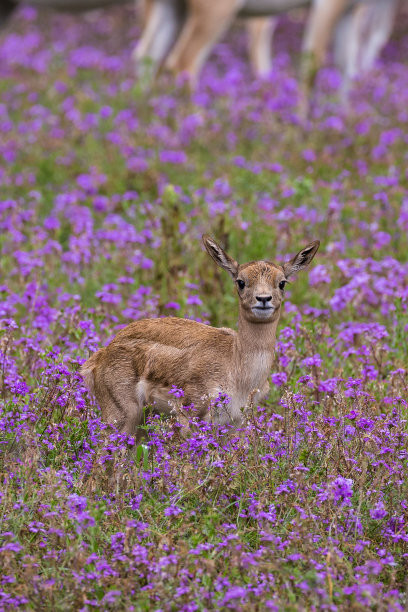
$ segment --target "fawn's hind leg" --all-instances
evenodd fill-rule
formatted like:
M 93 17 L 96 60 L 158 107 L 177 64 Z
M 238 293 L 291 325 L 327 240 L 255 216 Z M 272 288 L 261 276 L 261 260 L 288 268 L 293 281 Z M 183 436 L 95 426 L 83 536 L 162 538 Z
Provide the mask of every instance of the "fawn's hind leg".
M 132 367 L 122 363 L 121 364 L 120 372 L 116 372 L 114 366 L 104 371 L 95 371 L 95 381 L 94 390 L 96 398 L 102 412 L 102 419 L 115 427 L 121 432 L 129 435 L 138 437 L 138 428 L 143 422 L 143 413 L 144 399 L 138 391 L 138 380 Z

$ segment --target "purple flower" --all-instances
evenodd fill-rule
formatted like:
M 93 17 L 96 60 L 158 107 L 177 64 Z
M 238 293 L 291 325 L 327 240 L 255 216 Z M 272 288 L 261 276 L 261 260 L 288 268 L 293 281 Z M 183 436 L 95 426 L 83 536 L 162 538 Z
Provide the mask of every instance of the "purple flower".
M 224 605 L 230 602 L 230 601 L 244 598 L 246 595 L 246 591 L 247 590 L 242 587 L 237 586 L 233 586 L 225 593 L 223 598 L 222 601 L 222 605 Z
M 179 303 L 174 301 L 171 301 L 165 304 L 165 308 L 176 310 L 178 310 L 180 309 L 180 305 Z
M 309 283 L 314 286 L 321 284 L 327 284 L 331 282 L 331 278 L 326 266 L 322 264 L 315 266 L 309 273 Z
M 165 516 L 177 516 L 181 513 L 183 512 L 182 509 L 177 506 L 173 505 L 172 505 L 165 508 L 164 513 Z
M 370 509 L 370 517 L 375 520 L 380 520 L 386 517 L 388 513 L 385 508 L 384 504 L 382 501 L 378 501 L 374 508 Z
M 284 372 L 278 372 L 271 375 L 271 379 L 274 385 L 278 386 L 278 387 L 283 385 L 286 384 L 287 380 L 287 374 Z
M 322 360 L 320 356 L 321 355 L 316 354 L 312 356 L 307 358 L 302 361 L 302 365 L 306 366 L 307 367 L 315 367 L 319 368 L 322 364 Z
M 0 552 L 3 552 L 8 551 L 16 553 L 20 552 L 23 548 L 21 544 L 18 542 L 9 542 L 0 547 Z
M 316 153 L 311 149 L 306 149 L 302 151 L 302 158 L 309 162 L 314 162 L 316 159 Z
M 161 151 L 159 155 L 160 162 L 165 163 L 178 164 L 182 164 L 186 163 L 187 159 L 186 153 L 183 151 L 168 150 L 166 151 Z
M 331 491 L 333 495 L 335 501 L 345 501 L 350 499 L 353 493 L 353 482 L 351 479 L 342 477 L 337 477 L 333 482 L 331 486 Z
M 120 599 L 121 595 L 121 591 L 117 590 L 109 590 L 104 596 L 101 601 L 102 604 L 108 605 L 112 605 L 116 603 L 119 597 Z
M 9 330 L 18 329 L 18 326 L 16 322 L 12 319 L 0 319 L 0 329 L 5 329 Z
M 180 387 L 179 389 L 176 385 L 172 385 L 170 392 L 169 390 L 169 394 L 170 394 L 177 398 L 181 398 L 184 397 L 184 392 Z
M 80 496 L 76 494 L 73 494 L 68 497 L 67 502 L 68 506 L 72 512 L 85 510 L 87 506 L 88 501 L 86 497 Z
M 189 295 L 187 299 L 187 304 L 190 305 L 202 305 L 202 300 L 196 295 Z

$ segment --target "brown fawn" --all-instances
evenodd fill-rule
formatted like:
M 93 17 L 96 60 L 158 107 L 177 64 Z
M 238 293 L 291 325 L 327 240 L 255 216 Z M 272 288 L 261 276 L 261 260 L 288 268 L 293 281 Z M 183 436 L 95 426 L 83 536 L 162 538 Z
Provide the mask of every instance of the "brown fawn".
M 138 428 L 143 422 L 145 405 L 161 413 L 170 414 L 172 407 L 169 393 L 173 386 L 184 390 L 184 405 L 194 404 L 195 415 L 219 423 L 241 423 L 242 411 L 250 399 L 257 402 L 267 394 L 269 386 L 268 380 L 273 361 L 277 327 L 280 315 L 285 285 L 293 274 L 309 265 L 319 247 L 320 241 L 311 242 L 292 259 L 280 266 L 266 260 L 245 263 L 241 265 L 230 256 L 210 236 L 204 235 L 203 242 L 208 253 L 217 264 L 229 273 L 234 282 L 239 302 L 238 329 L 216 328 L 192 320 L 173 317 L 141 320 L 133 322 L 119 332 L 109 345 L 99 350 L 84 363 L 80 371 L 88 388 L 94 395 L 102 411 L 103 420 L 114 425 L 121 431 L 130 435 L 137 434 Z M 230 400 L 222 409 L 212 410 L 211 405 L 220 394 L 229 396 Z

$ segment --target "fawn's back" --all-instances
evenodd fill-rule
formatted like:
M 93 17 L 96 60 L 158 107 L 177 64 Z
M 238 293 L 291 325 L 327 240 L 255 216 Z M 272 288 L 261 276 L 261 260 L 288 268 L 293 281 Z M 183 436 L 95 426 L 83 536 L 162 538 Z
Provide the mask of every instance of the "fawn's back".
M 121 330 L 108 346 L 97 351 L 82 367 L 81 372 L 88 386 L 95 396 L 101 408 L 103 419 L 116 424 L 118 428 L 133 433 L 135 425 L 141 418 L 140 412 L 146 404 L 153 403 L 158 411 L 166 413 L 170 412 L 169 393 L 173 385 L 184 390 L 184 404 L 194 404 L 199 415 L 204 416 L 208 402 L 208 398 L 221 390 L 221 380 L 228 388 L 228 366 L 233 358 L 233 340 L 235 332 L 225 329 L 219 329 L 190 320 L 170 317 L 169 318 L 138 320 Z

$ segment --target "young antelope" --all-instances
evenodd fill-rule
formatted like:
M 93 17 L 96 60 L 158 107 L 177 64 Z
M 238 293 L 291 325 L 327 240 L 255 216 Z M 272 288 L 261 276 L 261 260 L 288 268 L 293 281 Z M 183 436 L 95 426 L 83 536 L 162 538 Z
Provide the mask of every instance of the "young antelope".
M 97 351 L 84 363 L 80 371 L 88 388 L 94 395 L 102 411 L 102 418 L 129 435 L 137 435 L 138 428 L 143 422 L 144 407 L 150 405 L 159 413 L 170 414 L 169 393 L 173 385 L 184 390 L 184 405 L 194 404 L 197 416 L 220 423 L 241 423 L 243 409 L 251 398 L 257 402 L 267 394 L 269 386 L 268 380 L 273 361 L 277 327 L 280 315 L 285 285 L 292 275 L 310 264 L 319 247 L 320 241 L 311 242 L 292 259 L 280 266 L 266 260 L 246 263 L 241 265 L 230 256 L 210 236 L 204 235 L 203 242 L 208 253 L 217 264 L 229 273 L 234 282 L 239 303 L 238 329 L 216 328 L 190 320 L 173 317 L 141 320 L 133 322 L 119 332 L 109 345 Z M 220 394 L 226 394 L 231 400 L 224 408 L 215 411 L 210 408 L 211 402 Z

